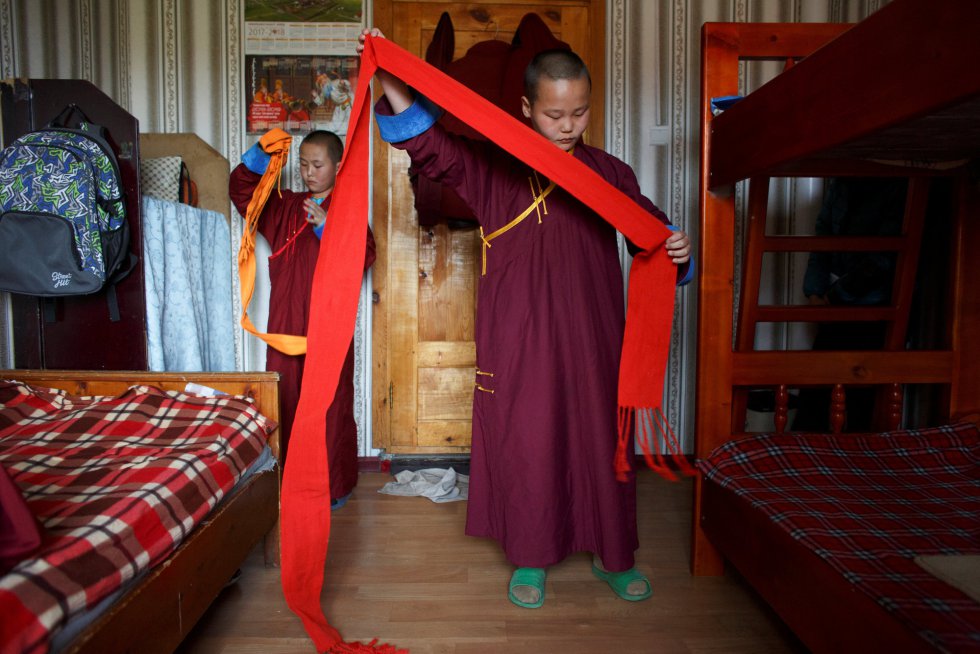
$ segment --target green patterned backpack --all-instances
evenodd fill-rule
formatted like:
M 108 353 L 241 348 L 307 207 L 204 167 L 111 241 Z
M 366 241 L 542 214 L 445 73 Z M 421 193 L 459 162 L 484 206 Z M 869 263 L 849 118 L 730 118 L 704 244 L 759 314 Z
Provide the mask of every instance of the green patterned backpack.
M 118 165 L 114 151 L 104 137 L 104 129 L 84 119 L 76 128 L 66 127 L 66 118 L 80 109 L 72 105 L 44 128 L 21 136 L 0 152 L 0 290 L 46 297 L 95 293 L 121 279 L 133 267 L 129 252 L 129 233 Z

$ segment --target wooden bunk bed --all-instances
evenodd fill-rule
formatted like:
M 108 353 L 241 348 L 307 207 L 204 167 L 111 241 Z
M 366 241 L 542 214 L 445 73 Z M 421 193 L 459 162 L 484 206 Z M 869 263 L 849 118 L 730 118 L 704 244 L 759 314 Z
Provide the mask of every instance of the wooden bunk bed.
M 174 552 L 123 589 L 119 597 L 90 622 L 67 643 L 59 643 L 59 651 L 73 654 L 133 651 L 146 652 L 172 652 L 203 614 L 256 544 L 265 540 L 266 563 L 278 564 L 278 538 L 275 530 L 278 518 L 279 472 L 276 466 L 245 478 L 191 530 Z M 96 371 L 0 370 L 0 379 L 13 379 L 34 387 L 60 389 L 74 396 L 117 396 L 133 385 L 144 385 L 167 391 L 184 391 L 188 381 L 225 393 L 252 397 L 259 412 L 271 421 L 278 421 L 278 374 L 266 372 L 228 373 L 160 373 L 140 371 L 100 372 Z M 268 445 L 277 460 L 279 455 L 278 432 L 274 431 L 268 436 Z M 13 635 L 0 628 L 5 640 Z
M 969 0 L 895 0 L 857 25 L 706 23 L 702 33 L 702 144 L 696 455 L 704 463 L 725 442 L 753 440 L 744 427 L 746 389 L 772 388 L 777 396 L 776 428 L 780 433 L 787 424 L 787 389 L 820 384 L 835 387 L 832 424 L 842 423 L 840 395 L 848 385 L 879 385 L 890 400 L 885 426 L 896 428 L 901 417 L 902 384 L 931 384 L 943 389 L 942 423 L 980 417 L 980 296 L 974 287 L 980 275 L 980 194 L 971 162 L 980 154 L 980 44 L 975 32 L 980 22 L 980 4 Z M 693 523 L 692 570 L 697 575 L 720 574 L 727 559 L 814 652 L 946 650 L 941 638 L 929 640 L 843 576 L 741 496 L 709 480 L 707 473 L 696 480 Z M 742 273 L 736 277 L 736 182 L 748 181 L 748 221 L 765 214 L 769 177 L 904 176 L 910 180 L 904 239 L 914 242 L 910 217 L 922 213 L 930 179 L 950 177 L 954 203 L 947 261 L 949 302 L 944 345 L 931 350 L 906 350 L 902 336 L 908 318 L 917 256 L 897 239 L 856 239 L 849 244 L 811 237 L 768 237 L 764 227 L 747 226 Z M 889 307 L 874 308 L 758 306 L 758 261 L 764 251 L 830 251 L 836 248 L 892 249 L 906 259 Z M 857 315 L 866 320 L 886 320 L 896 331 L 883 351 L 756 351 L 751 332 L 755 322 L 806 322 L 851 320 Z M 787 61 L 786 71 L 715 116 L 711 99 L 739 95 L 739 62 L 755 60 Z M 978 651 L 980 634 L 975 620 L 950 651 Z M 976 619 L 977 603 L 959 595 L 968 621 Z M 980 548 L 980 527 L 973 521 L 973 541 Z M 978 494 L 974 468 L 972 492 Z

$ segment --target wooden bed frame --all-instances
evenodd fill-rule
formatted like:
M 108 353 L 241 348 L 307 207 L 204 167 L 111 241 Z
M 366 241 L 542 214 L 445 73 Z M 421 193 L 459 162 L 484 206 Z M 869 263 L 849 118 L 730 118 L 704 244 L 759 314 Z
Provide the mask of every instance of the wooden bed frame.
M 137 651 L 143 653 L 172 652 L 190 631 L 256 544 L 265 538 L 266 564 L 278 563 L 279 468 L 254 475 L 212 512 L 188 537 L 168 559 L 152 569 L 139 585 L 131 589 L 62 651 L 68 654 L 103 654 L 107 652 Z M 142 371 L 94 371 L 0 370 L 0 378 L 14 379 L 34 385 L 61 389 L 76 395 L 116 395 L 134 384 L 147 384 L 166 390 L 183 390 L 187 382 L 195 382 L 227 393 L 253 397 L 259 410 L 270 419 L 279 421 L 278 374 L 273 372 L 215 373 L 158 373 Z M 279 458 L 278 431 L 273 431 L 269 443 L 274 455 Z
M 187 168 L 190 177 L 197 186 L 199 196 L 197 207 L 218 212 L 225 216 L 226 220 L 231 225 L 231 204 L 228 193 L 231 167 L 228 160 L 195 133 L 140 133 L 139 138 L 141 160 L 170 156 L 180 156 Z
M 719 445 L 743 434 L 744 407 L 739 398 L 748 388 L 846 384 L 935 384 L 944 387 L 946 420 L 977 414 L 980 409 L 980 298 L 974 286 L 980 277 L 980 195 L 962 167 L 946 165 L 980 155 L 980 83 L 980 44 L 974 32 L 980 21 L 980 4 L 969 0 L 895 0 L 858 25 L 710 23 L 702 31 L 702 142 L 696 453 L 702 460 Z M 940 175 L 953 177 L 955 206 L 949 256 L 950 301 L 945 348 L 929 351 L 756 351 L 735 339 L 745 314 L 735 308 L 735 183 L 746 179 L 762 187 L 772 177 L 886 176 L 910 177 L 910 183 Z M 797 550 L 792 540 L 748 509 L 748 503 L 698 479 L 695 486 L 691 566 L 696 575 L 721 574 L 727 558 L 814 652 L 925 651 L 925 642 L 904 628 L 868 598 L 838 578 L 813 554 Z M 716 117 L 712 115 L 711 98 L 738 94 L 739 62 L 764 59 L 795 63 L 787 70 Z M 841 308 L 803 308 L 805 321 L 842 320 Z M 782 237 L 781 251 L 807 251 L 790 237 Z M 762 255 L 746 242 L 746 257 Z M 784 309 L 775 306 L 769 319 Z M 750 213 L 755 209 L 750 189 Z

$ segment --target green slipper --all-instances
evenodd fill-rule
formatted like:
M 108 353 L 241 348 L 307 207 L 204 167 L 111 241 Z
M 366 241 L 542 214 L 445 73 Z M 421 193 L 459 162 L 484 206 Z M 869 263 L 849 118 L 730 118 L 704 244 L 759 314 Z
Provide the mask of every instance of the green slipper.
M 593 573 L 600 579 L 606 582 L 615 593 L 621 598 L 628 601 L 641 601 L 647 599 L 652 596 L 652 588 L 648 579 L 634 568 L 626 571 L 613 573 L 604 571 L 593 564 L 592 569 Z M 646 583 L 647 589 L 645 593 L 636 595 L 628 593 L 628 588 L 630 584 L 637 581 L 642 581 Z
M 508 596 L 511 602 L 518 606 L 525 608 L 538 608 L 543 605 L 545 597 L 545 585 L 546 571 L 542 568 L 517 568 L 512 575 L 509 586 Z M 535 588 L 539 594 L 539 599 L 535 602 L 525 602 L 520 600 L 514 593 L 514 589 L 519 586 L 527 586 Z

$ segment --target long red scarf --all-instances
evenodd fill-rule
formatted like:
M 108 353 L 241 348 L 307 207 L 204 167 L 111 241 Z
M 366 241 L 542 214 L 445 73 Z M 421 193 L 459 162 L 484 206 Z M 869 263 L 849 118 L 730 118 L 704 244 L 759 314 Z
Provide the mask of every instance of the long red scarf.
M 302 620 L 318 651 L 377 651 L 373 644 L 343 643 L 339 633 L 326 620 L 320 603 L 331 516 L 326 445 L 323 437 L 326 412 L 333 398 L 354 327 L 363 268 L 358 252 L 364 252 L 370 183 L 369 162 L 370 80 L 379 67 L 395 75 L 524 162 L 540 171 L 611 223 L 644 251 L 633 260 L 629 289 L 629 301 L 619 382 L 620 438 L 616 472 L 624 479 L 628 469 L 625 452 L 635 417 L 659 411 L 672 322 L 676 268 L 661 246 L 670 233 L 667 228 L 599 175 L 464 86 L 389 41 L 367 37 L 361 60 L 361 69 L 348 131 L 344 158 L 340 166 L 314 276 L 304 377 L 284 475 L 281 515 L 282 543 L 282 585 L 288 605 Z M 666 467 L 648 455 L 650 466 L 669 472 Z

